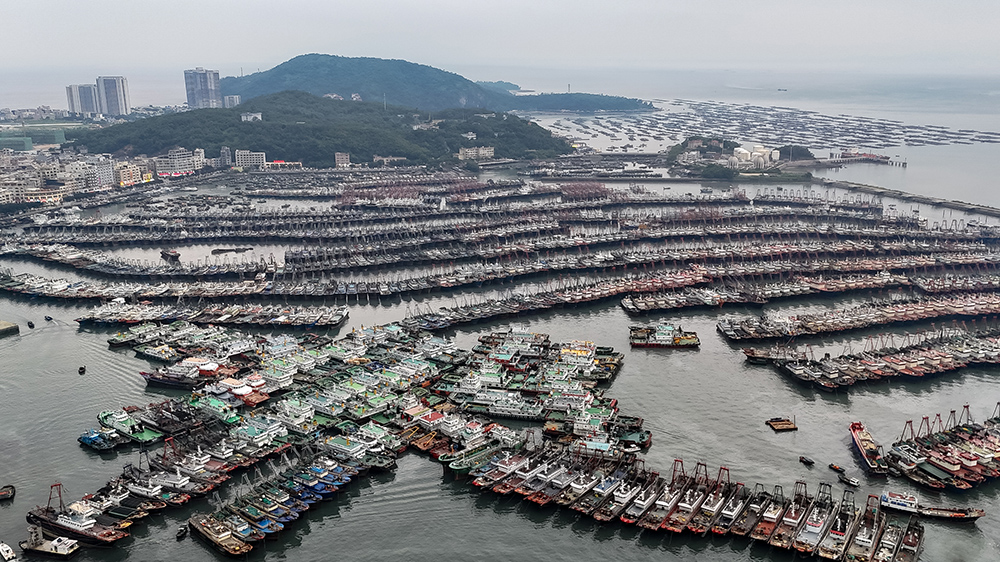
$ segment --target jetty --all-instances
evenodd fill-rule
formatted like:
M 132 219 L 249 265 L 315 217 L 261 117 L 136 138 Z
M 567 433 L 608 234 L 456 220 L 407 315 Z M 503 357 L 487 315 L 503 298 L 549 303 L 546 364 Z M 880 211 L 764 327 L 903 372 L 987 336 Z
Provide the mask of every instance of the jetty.
M 18 335 L 20 329 L 17 324 L 1 320 L 0 321 L 0 337 L 4 337 L 12 335 Z

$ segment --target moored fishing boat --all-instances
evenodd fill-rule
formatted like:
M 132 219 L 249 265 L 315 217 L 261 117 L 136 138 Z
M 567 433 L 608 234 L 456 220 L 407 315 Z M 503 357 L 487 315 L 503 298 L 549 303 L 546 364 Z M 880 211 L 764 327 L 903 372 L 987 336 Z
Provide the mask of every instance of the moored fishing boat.
M 871 562 L 891 562 L 900 546 L 904 531 L 905 520 L 896 518 L 892 518 L 887 522 L 880 541 L 871 558 Z
M 874 554 L 884 530 L 886 517 L 880 506 L 879 496 L 869 495 L 864 509 L 860 517 L 854 537 L 850 541 L 845 553 L 845 559 L 858 562 L 869 562 Z
M 771 503 L 772 496 L 761 483 L 756 483 L 747 503 L 747 505 L 743 512 L 739 514 L 729 530 L 730 534 L 741 537 L 750 535 Z
M 728 533 L 730 529 L 747 508 L 748 503 L 750 499 L 750 491 L 745 487 L 743 483 L 738 482 L 735 487 L 733 492 L 722 508 L 718 517 L 711 528 L 712 533 L 720 535 L 724 535 Z
M 656 499 L 652 508 L 636 522 L 640 528 L 654 531 L 660 529 L 667 519 L 671 515 L 684 492 L 691 483 L 691 478 L 686 475 L 683 466 L 682 459 L 675 459 L 673 464 L 671 480 Z
M 697 463 L 695 473 L 691 486 L 687 488 L 677 503 L 676 507 L 663 523 L 660 528 L 678 533 L 683 532 L 687 525 L 697 513 L 709 492 L 715 488 L 716 482 L 708 480 L 707 467 L 704 463 Z
M 700 340 L 696 332 L 684 332 L 680 326 L 661 324 L 654 326 L 631 326 L 629 340 L 631 347 L 664 348 L 692 348 L 700 346 Z
M 188 524 L 194 535 L 201 538 L 217 551 L 227 556 L 240 557 L 247 555 L 254 547 L 233 536 L 232 531 L 222 523 L 208 515 L 196 513 L 189 518 Z
M 853 491 L 845 489 L 839 508 L 835 514 L 827 532 L 820 542 L 816 551 L 820 558 L 838 560 L 842 558 L 848 545 L 857 529 L 860 518 L 861 511 L 855 504 Z
M 28 525 L 28 539 L 18 543 L 19 548 L 27 554 L 63 560 L 68 560 L 77 554 L 80 550 L 80 546 L 77 540 L 72 539 L 62 536 L 50 540 L 45 538 L 42 529 L 36 525 Z
M 696 534 L 705 534 L 711 528 L 733 490 L 733 486 L 730 481 L 729 471 L 727 467 L 720 467 L 713 489 L 709 492 L 698 513 L 693 517 L 687 525 L 688 530 Z
M 972 522 L 985 515 L 985 510 L 973 508 L 929 506 L 920 504 L 917 495 L 899 492 L 883 491 L 880 498 L 882 508 L 889 510 L 918 515 L 922 517 L 934 518 L 944 520 L 961 522 L 965 521 Z
M 808 512 L 814 498 L 808 494 L 806 483 L 802 481 L 796 481 L 791 502 L 786 509 L 768 542 L 772 546 L 779 548 L 786 549 L 791 546 L 796 534 L 805 521 L 805 516 Z
M 868 473 L 874 476 L 885 476 L 888 472 L 888 466 L 881 452 L 880 448 L 875 441 L 862 422 L 852 422 L 849 427 L 852 437 L 855 450 L 861 460 L 862 466 Z
M 893 558 L 893 562 L 916 562 L 919 558 L 923 546 L 924 532 L 924 527 L 917 516 L 911 516 L 908 524 L 905 530 L 898 550 Z
M 821 483 L 820 488 L 806 515 L 804 524 L 800 526 L 793 539 L 792 546 L 796 551 L 807 554 L 812 554 L 825 534 L 833 519 L 833 515 L 837 507 L 833 501 L 830 483 Z
M 47 536 L 56 537 L 64 536 L 88 545 L 108 547 L 113 546 L 119 541 L 129 536 L 126 532 L 99 524 L 89 513 L 72 512 L 66 508 L 62 496 L 62 486 L 59 482 L 50 487 L 49 501 L 46 507 L 37 507 L 29 511 L 26 516 L 28 523 L 39 526 Z M 58 498 L 58 508 L 51 506 L 54 498 Z

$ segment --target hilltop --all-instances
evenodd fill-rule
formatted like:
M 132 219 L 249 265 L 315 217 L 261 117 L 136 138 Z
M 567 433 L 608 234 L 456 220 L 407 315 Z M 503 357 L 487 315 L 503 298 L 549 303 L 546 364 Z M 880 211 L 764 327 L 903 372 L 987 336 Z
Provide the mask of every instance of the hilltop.
M 305 92 L 288 91 L 257 97 L 233 109 L 203 109 L 149 118 L 99 129 L 75 129 L 66 131 L 67 138 L 93 152 L 129 155 L 160 154 L 176 146 L 205 149 L 208 157 L 217 156 L 221 146 L 266 151 L 268 159 L 301 160 L 305 166 L 322 167 L 334 166 L 334 152 L 349 152 L 354 162 L 371 162 L 374 155 L 405 157 L 410 164 L 425 164 L 451 160 L 461 146 L 494 146 L 496 158 L 549 157 L 570 152 L 568 143 L 535 124 L 506 113 L 485 113 L 481 110 L 459 109 L 430 113 L 397 106 L 323 98 Z M 264 118 L 259 122 L 242 122 L 239 115 L 244 112 L 261 112 Z M 463 134 L 474 132 L 478 140 L 466 139 Z
M 290 90 L 304 91 L 318 96 L 335 95 L 350 100 L 355 93 L 366 101 L 390 104 L 432 111 L 454 108 L 483 108 L 496 111 L 525 110 L 620 111 L 653 109 L 651 105 L 638 99 L 590 94 L 549 94 L 516 96 L 504 89 L 505 85 L 516 86 L 505 82 L 473 82 L 455 73 L 402 60 L 346 57 L 322 54 L 308 54 L 295 57 L 268 70 L 244 76 L 223 78 L 220 85 L 224 95 L 240 95 L 244 101 L 264 95 Z

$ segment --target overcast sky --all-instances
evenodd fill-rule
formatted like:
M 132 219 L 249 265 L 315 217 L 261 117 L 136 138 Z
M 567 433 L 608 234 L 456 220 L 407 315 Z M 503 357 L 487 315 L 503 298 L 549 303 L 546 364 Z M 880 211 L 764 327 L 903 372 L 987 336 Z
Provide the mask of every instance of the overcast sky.
M 645 72 L 668 69 L 759 70 L 785 72 L 915 73 L 1000 75 L 1000 2 L 972 0 L 959 2 L 901 1 L 716 0 L 705 2 L 662 0 L 504 0 L 489 2 L 470 0 L 238 1 L 0 0 L 0 107 L 65 106 L 65 84 L 92 83 L 97 74 L 128 76 L 133 105 L 184 102 L 182 69 L 198 66 L 217 69 L 225 76 L 264 70 L 297 55 L 310 52 L 403 59 L 457 72 L 475 80 L 509 79 L 531 89 L 565 89 L 568 80 L 594 86 L 602 73 Z

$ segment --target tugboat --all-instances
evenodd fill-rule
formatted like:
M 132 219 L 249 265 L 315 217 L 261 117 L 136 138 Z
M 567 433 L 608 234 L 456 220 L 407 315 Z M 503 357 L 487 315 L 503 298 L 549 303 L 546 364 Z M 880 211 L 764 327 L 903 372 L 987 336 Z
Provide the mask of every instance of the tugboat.
M 88 514 L 68 511 L 63 501 L 61 483 L 55 483 L 50 488 L 48 505 L 43 508 L 39 506 L 29 511 L 26 516 L 27 521 L 42 528 L 45 534 L 56 537 L 61 536 L 67 536 L 87 545 L 111 547 L 120 540 L 126 538 L 129 534 L 119 529 L 114 529 L 100 524 Z M 52 506 L 53 497 L 58 497 L 58 510 Z
M 80 548 L 78 541 L 64 537 L 57 537 L 51 540 L 45 539 L 41 528 L 35 525 L 28 526 L 29 539 L 18 542 L 19 547 L 26 553 L 63 560 L 68 560 L 74 556 L 79 552 Z
M 188 521 L 188 525 L 196 536 L 200 537 L 219 552 L 227 556 L 242 557 L 249 553 L 253 547 L 234 537 L 228 527 L 209 516 L 202 514 L 194 514 Z

